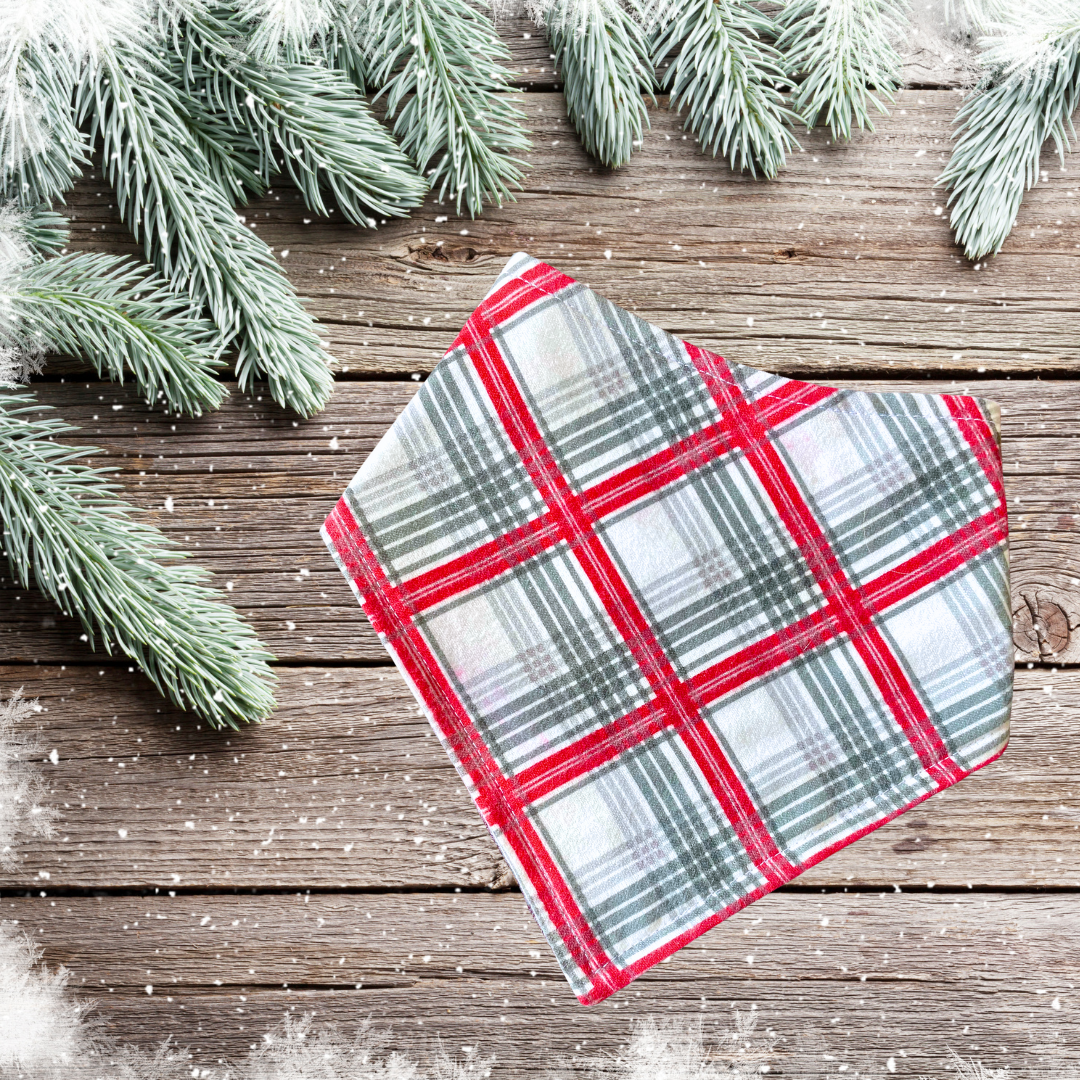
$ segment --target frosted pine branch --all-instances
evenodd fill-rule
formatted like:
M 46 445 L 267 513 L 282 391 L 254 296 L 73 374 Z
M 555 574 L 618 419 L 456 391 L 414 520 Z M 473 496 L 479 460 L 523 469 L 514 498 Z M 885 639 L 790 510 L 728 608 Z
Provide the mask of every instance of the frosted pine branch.
M 275 63 L 284 52 L 292 56 L 303 56 L 315 41 L 329 34 L 339 13 L 338 0 L 237 0 L 234 6 L 239 17 L 252 28 L 247 40 L 247 50 L 254 59 Z
M 271 656 L 219 591 L 207 586 L 208 572 L 188 562 L 157 529 L 139 520 L 139 512 L 120 498 L 110 470 L 83 463 L 98 450 L 66 444 L 76 429 L 60 420 L 47 418 L 31 393 L 0 392 L 0 519 L 4 528 L 4 546 L 15 581 L 25 589 L 31 581 L 66 613 L 81 620 L 93 648 L 96 639 L 109 654 L 119 651 L 137 663 L 157 688 L 181 708 L 192 710 L 216 728 L 264 719 L 273 710 Z
M 516 93 L 509 88 L 509 55 L 489 19 L 464 0 L 368 0 L 357 36 L 368 43 L 367 63 L 370 80 L 386 96 L 388 116 L 395 117 L 393 131 L 405 151 L 437 192 L 440 202 L 449 197 L 460 214 L 463 207 L 474 218 L 488 201 L 501 205 L 522 182 L 524 163 L 511 155 L 529 148 L 522 115 L 515 103 Z
M 610 169 L 627 163 L 634 147 L 640 145 L 648 118 L 643 96 L 653 94 L 654 76 L 647 39 L 634 14 L 617 0 L 528 0 L 526 10 L 547 33 L 555 58 L 555 69 L 561 73 L 568 113 L 588 153 Z
M 894 44 L 906 30 L 906 3 L 902 0 L 788 0 L 777 18 L 783 31 L 776 46 L 785 56 L 792 74 L 805 74 L 795 93 L 792 105 L 810 129 L 823 118 L 835 139 L 850 139 L 853 126 L 873 131 L 870 106 L 883 115 L 888 112 L 879 97 L 891 100 L 900 83 L 901 58 Z
M 176 87 L 164 78 L 154 58 L 142 51 L 109 53 L 85 73 L 79 88 L 79 113 L 90 119 L 93 132 L 101 138 L 107 172 L 126 223 L 144 247 L 148 258 L 171 285 L 207 307 L 224 344 L 233 344 L 238 354 L 236 370 L 241 389 L 247 390 L 257 377 L 267 378 L 273 399 L 305 416 L 322 409 L 332 389 L 332 378 L 313 323 L 265 244 L 239 221 L 224 192 L 201 163 L 199 144 L 186 124 L 184 106 Z
M 309 209 L 324 216 L 330 213 L 323 194 L 328 189 L 347 221 L 373 227 L 377 216 L 403 216 L 422 202 L 428 187 L 384 128 L 375 119 L 368 106 L 344 73 L 312 63 L 283 63 L 255 60 L 236 47 L 249 27 L 243 20 L 216 11 L 191 14 L 185 21 L 183 36 L 176 39 L 183 62 L 184 94 L 219 116 L 222 125 L 258 154 L 258 170 L 265 183 L 284 167 L 301 191 Z
M 765 39 L 777 36 L 777 27 L 771 18 L 743 0 L 688 0 L 668 5 L 668 0 L 658 0 L 649 19 L 658 25 L 653 38 L 653 58 L 657 64 L 673 50 L 677 55 L 660 80 L 671 91 L 671 108 L 687 108 L 686 125 L 709 153 L 725 157 L 733 170 L 774 178 L 784 163 L 788 151 L 798 145 L 787 125 L 799 118 L 785 104 L 781 90 L 790 86 L 783 56 Z
M 87 140 L 73 121 L 72 94 L 82 68 L 113 47 L 147 42 L 153 29 L 147 0 L 40 0 L 34 3 L 9 2 L 0 6 L 0 188 L 4 194 L 28 204 L 52 202 L 70 188 L 88 158 Z
M 4 381 L 8 386 L 24 381 L 27 374 L 37 368 L 45 351 L 87 360 L 99 374 L 120 382 L 132 374 L 149 405 L 161 399 L 170 409 L 196 415 L 220 405 L 227 391 L 213 374 L 219 366 L 213 347 L 215 328 L 192 313 L 191 304 L 167 288 L 165 283 L 126 258 L 102 254 L 78 253 L 42 260 L 32 248 L 56 249 L 66 237 L 63 219 L 38 212 L 33 216 L 10 205 L 0 207 L 0 350 L 20 360 Z
M 950 190 L 951 221 L 956 238 L 969 259 L 977 260 L 1000 250 L 1014 225 L 1025 191 L 1038 182 L 1040 150 L 1050 139 L 1062 161 L 1074 131 L 1071 116 L 1080 103 L 1080 11 L 1067 0 L 1036 0 L 1011 7 L 1008 19 L 993 24 L 994 34 L 982 40 L 982 61 L 985 74 L 975 91 L 966 98 L 957 116 L 958 133 L 948 165 L 938 180 Z

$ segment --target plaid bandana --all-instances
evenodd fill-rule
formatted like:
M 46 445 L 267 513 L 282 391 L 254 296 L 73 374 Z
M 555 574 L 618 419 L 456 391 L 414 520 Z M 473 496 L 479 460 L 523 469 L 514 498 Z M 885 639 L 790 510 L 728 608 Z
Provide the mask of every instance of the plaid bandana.
M 580 1001 L 597 1002 L 732 913 L 999 755 L 1007 743 L 1012 674 L 1006 509 L 990 404 L 968 396 L 838 391 L 730 363 L 635 317 L 541 262 L 515 255 L 438 366 L 361 468 L 324 524 L 323 537 L 463 778 Z

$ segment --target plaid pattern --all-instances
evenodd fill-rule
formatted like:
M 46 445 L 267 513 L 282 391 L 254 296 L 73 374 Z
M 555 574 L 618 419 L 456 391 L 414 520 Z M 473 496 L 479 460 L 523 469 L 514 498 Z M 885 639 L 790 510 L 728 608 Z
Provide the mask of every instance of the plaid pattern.
M 527 255 L 514 256 L 436 370 L 364 464 L 324 524 L 324 538 L 465 781 L 580 1001 L 599 1001 L 697 935 L 831 853 L 996 757 L 1006 746 L 1012 682 L 1006 515 L 1000 459 L 985 403 L 971 397 L 838 391 L 735 365 L 645 323 Z

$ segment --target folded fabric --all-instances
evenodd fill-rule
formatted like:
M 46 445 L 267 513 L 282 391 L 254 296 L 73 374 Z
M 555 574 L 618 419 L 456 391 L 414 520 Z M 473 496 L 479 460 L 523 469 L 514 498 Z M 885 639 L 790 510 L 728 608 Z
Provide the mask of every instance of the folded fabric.
M 735 364 L 644 322 L 541 262 L 515 255 L 451 348 L 361 468 L 324 524 L 324 539 L 453 760 L 580 1001 L 597 1002 L 729 915 L 1002 753 L 1007 741 L 1012 675 L 1006 510 L 992 404 L 969 396 L 835 390 Z

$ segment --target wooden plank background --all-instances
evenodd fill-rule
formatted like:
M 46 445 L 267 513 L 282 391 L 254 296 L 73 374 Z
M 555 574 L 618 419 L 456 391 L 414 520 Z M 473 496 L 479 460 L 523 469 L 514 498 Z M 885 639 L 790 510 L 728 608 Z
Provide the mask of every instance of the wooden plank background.
M 635 1016 L 699 1015 L 722 1029 L 735 1008 L 752 1008 L 783 1037 L 774 1070 L 805 1077 L 840 1072 L 941 1076 L 947 1048 L 997 1066 L 1066 1068 L 1080 1059 L 1076 892 L 1080 887 L 1080 672 L 1080 504 L 1077 159 L 1048 156 L 1003 253 L 974 267 L 952 245 L 938 176 L 960 96 L 948 61 L 926 49 L 909 57 L 908 88 L 876 130 L 837 147 L 821 129 L 805 136 L 777 182 L 755 182 L 702 155 L 660 99 L 642 150 L 616 174 L 589 161 L 568 124 L 545 40 L 525 23 L 503 23 L 534 141 L 524 193 L 473 222 L 430 202 L 410 219 L 368 232 L 311 216 L 286 185 L 244 210 L 320 319 L 338 368 L 336 394 L 323 415 L 301 422 L 260 396 L 232 394 L 222 411 L 198 420 L 172 419 L 144 408 L 130 387 L 92 382 L 73 365 L 54 365 L 36 388 L 120 469 L 128 495 L 214 572 L 278 658 L 281 709 L 262 727 L 220 735 L 166 705 L 126 662 L 87 651 L 79 627 L 28 591 L 0 585 L 0 687 L 38 697 L 60 830 L 56 839 L 27 845 L 18 871 L 0 877 L 0 913 L 31 932 L 117 1037 L 150 1046 L 169 1034 L 207 1064 L 241 1053 L 288 1009 L 348 1025 L 368 1016 L 392 1028 L 394 1044 L 416 1053 L 471 1044 L 498 1058 L 494 1077 L 540 1077 L 559 1055 L 577 1068 L 625 1043 Z M 857 843 L 710 933 L 603 1004 L 586 1010 L 573 999 L 460 783 L 322 546 L 317 528 L 343 486 L 446 348 L 506 258 L 520 248 L 546 259 L 642 316 L 738 361 L 838 385 L 979 393 L 1002 402 L 1018 669 L 1012 746 L 998 763 Z M 101 176 L 87 176 L 70 198 L 75 248 L 134 252 Z

